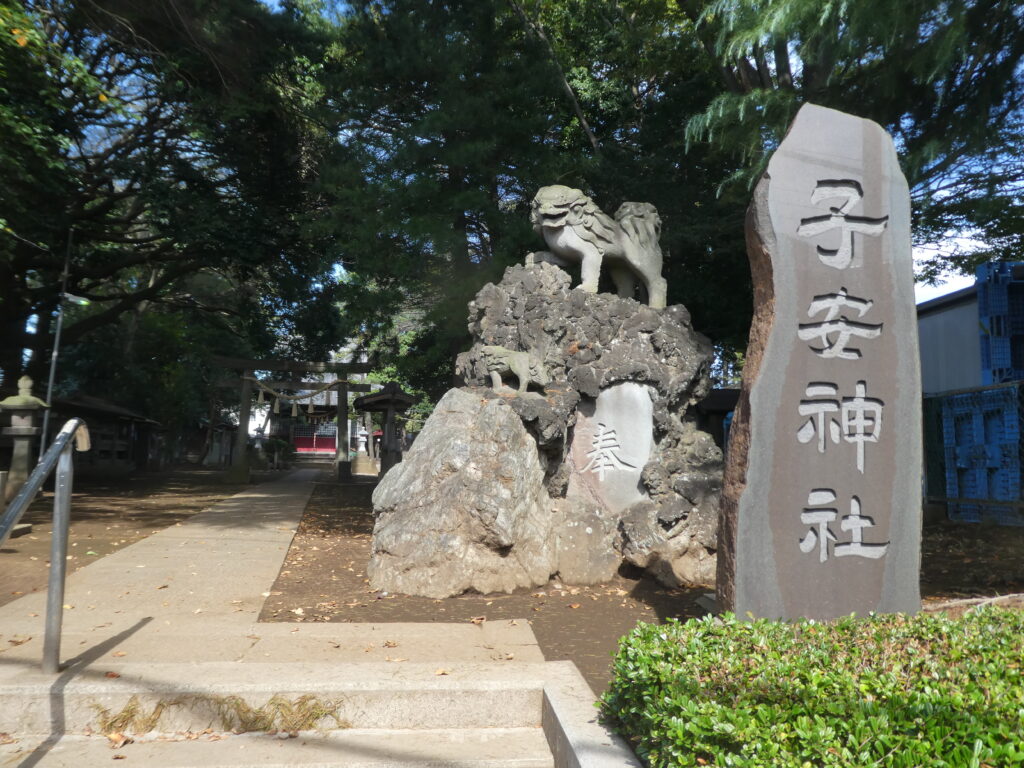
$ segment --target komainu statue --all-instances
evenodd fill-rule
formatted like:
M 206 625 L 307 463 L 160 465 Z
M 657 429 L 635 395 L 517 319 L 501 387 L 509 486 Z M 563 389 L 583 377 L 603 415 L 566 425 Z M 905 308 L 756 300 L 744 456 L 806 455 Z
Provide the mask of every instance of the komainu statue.
M 542 388 L 550 382 L 542 364 L 526 352 L 510 350 L 500 346 L 481 346 L 482 355 L 491 379 L 493 389 L 500 389 L 503 383 L 502 378 L 505 374 L 512 374 L 518 379 L 518 393 L 522 394 L 527 392 L 529 384 L 534 383 Z
M 633 298 L 637 278 L 644 284 L 650 307 L 661 309 L 666 306 L 666 282 L 662 276 L 662 254 L 659 243 L 661 221 L 654 206 L 647 203 L 625 202 L 618 208 L 613 219 L 601 211 L 593 201 L 579 190 L 560 185 L 541 187 L 532 202 L 531 221 L 536 232 L 542 235 L 550 251 L 531 254 L 527 262 L 548 261 L 560 266 L 570 263 L 581 263 L 582 290 L 597 293 L 602 263 L 607 261 L 608 270 L 619 296 Z

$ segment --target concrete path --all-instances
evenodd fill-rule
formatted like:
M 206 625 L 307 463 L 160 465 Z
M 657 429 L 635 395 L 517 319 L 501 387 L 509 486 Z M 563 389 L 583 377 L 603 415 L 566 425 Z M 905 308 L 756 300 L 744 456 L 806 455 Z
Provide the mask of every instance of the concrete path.
M 296 661 L 384 661 L 389 659 L 488 661 L 511 657 L 520 661 L 544 661 L 527 621 L 477 624 L 356 624 L 256 623 L 263 602 L 276 578 L 318 476 L 318 470 L 305 469 L 238 494 L 193 517 L 108 556 L 68 576 L 61 660 L 82 668 L 103 662 Z M 0 682 L 25 673 L 41 659 L 46 594 L 37 592 L 0 607 Z

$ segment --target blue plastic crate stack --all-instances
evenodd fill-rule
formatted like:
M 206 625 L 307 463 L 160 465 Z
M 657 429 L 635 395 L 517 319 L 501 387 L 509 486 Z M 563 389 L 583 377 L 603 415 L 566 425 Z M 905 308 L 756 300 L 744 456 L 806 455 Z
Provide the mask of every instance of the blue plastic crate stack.
M 1024 262 L 990 262 L 979 266 L 976 271 L 979 321 L 980 320 L 982 381 L 986 385 L 1003 383 L 1024 379 Z M 1018 347 L 1018 355 L 1014 355 L 1014 348 Z
M 1024 381 L 1007 385 L 952 394 L 943 397 L 941 408 L 942 417 L 947 499 L 986 500 L 987 504 L 958 501 L 948 501 L 949 519 L 965 522 L 993 522 L 998 524 L 1024 526 L 1024 511 L 1020 507 L 992 505 L 992 501 L 1021 501 L 1021 422 Z

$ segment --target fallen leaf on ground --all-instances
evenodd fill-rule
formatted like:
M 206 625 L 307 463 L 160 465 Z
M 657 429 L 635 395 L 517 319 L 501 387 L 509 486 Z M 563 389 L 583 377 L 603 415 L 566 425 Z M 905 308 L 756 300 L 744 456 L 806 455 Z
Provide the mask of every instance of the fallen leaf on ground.
M 121 732 L 115 732 L 107 734 L 107 735 L 111 748 L 118 749 L 125 745 L 133 742 L 133 739 L 132 739 Z
M 127 655 L 126 652 L 122 651 L 117 651 L 112 654 L 112 655 L 116 657 L 123 657 Z
M 487 621 L 486 616 L 478 616 L 470 618 L 470 622 L 478 625 Z
M 300 608 L 291 609 L 291 612 L 295 614 L 300 616 L 304 615 L 304 609 L 300 607 Z
M 443 668 L 439 668 L 435 671 L 435 675 L 441 676 L 444 675 L 449 675 L 449 671 Z
M 395 641 L 389 640 L 385 640 L 382 645 L 382 647 L 389 648 L 394 648 L 398 645 Z
M 118 673 L 113 671 L 109 671 L 105 673 L 105 677 L 113 679 L 119 678 L 121 675 Z
M 0 732 L 0 745 L 3 745 L 15 743 L 17 741 L 11 737 L 9 733 L 4 733 Z
M 581 607 L 581 603 L 574 603 L 567 606 L 571 609 L 577 609 Z

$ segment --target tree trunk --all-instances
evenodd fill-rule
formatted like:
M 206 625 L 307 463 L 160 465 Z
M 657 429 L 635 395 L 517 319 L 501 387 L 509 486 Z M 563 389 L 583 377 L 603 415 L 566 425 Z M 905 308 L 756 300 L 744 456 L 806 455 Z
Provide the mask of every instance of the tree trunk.
M 212 398 L 209 403 L 208 418 L 208 423 L 204 440 L 204 444 L 201 450 L 198 462 L 199 466 L 202 466 L 212 447 L 214 431 L 214 421 L 217 415 L 217 409 L 215 401 Z

